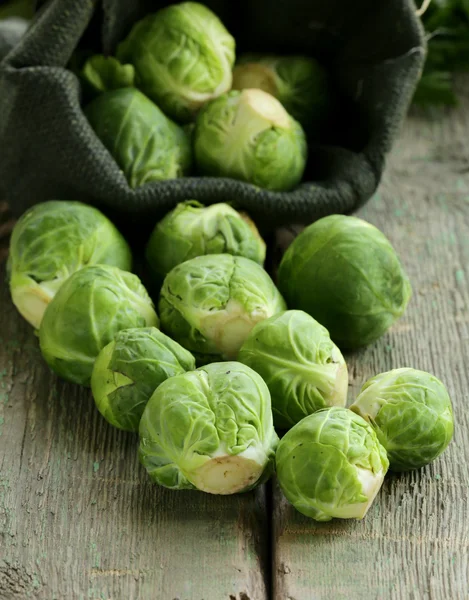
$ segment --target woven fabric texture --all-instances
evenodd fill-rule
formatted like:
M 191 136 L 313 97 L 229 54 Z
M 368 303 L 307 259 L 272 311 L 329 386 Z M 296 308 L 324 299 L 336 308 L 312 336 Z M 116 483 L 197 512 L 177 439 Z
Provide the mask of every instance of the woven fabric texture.
M 369 199 L 378 186 L 388 153 L 404 118 L 424 61 L 426 47 L 413 0 L 275 0 L 207 1 L 234 35 L 240 50 L 306 53 L 321 58 L 328 68 L 339 99 L 320 143 L 311 142 L 305 182 L 291 192 L 270 192 L 235 180 L 203 177 L 190 177 L 148 184 L 136 189 L 130 188 L 114 160 L 95 135 L 83 114 L 80 81 L 67 67 L 74 50 L 85 47 L 110 54 L 137 19 L 164 6 L 169 2 L 132 0 L 51 0 L 42 4 L 28 32 L 0 64 L 0 197 L 7 199 L 16 217 L 33 204 L 50 199 L 73 199 L 92 203 L 130 230 L 141 231 L 180 201 L 193 198 L 205 203 L 228 201 L 246 210 L 265 226 L 274 227 L 294 223 L 307 223 L 331 213 L 350 213 Z

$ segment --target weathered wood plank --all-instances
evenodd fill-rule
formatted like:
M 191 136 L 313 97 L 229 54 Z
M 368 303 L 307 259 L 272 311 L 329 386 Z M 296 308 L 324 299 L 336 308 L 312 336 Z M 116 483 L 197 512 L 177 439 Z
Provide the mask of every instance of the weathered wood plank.
M 136 457 L 136 436 L 117 431 L 105 422 L 94 407 L 89 391 L 57 380 L 42 361 L 35 336 L 11 304 L 4 278 L 4 263 L 1 269 L 0 302 L 0 600 L 35 598 L 48 600 L 157 598 L 163 600 L 262 600 L 266 598 L 267 533 L 264 489 L 236 497 L 215 497 L 199 493 L 166 491 L 151 484 Z
M 34 335 L 10 305 L 6 285 L 0 286 L 0 598 L 150 598 L 262 600 L 268 596 L 267 532 L 265 491 L 232 498 L 216 498 L 195 493 L 171 493 L 150 484 L 135 457 L 135 437 L 118 432 L 105 424 L 94 409 L 89 393 L 56 380 L 41 361 Z M 338 522 L 317 525 L 292 510 L 275 491 L 273 564 L 275 600 L 380 598 L 453 599 L 469 597 L 468 527 L 469 449 L 467 426 L 469 335 L 468 291 L 469 271 L 469 113 L 467 105 L 440 121 L 411 118 L 393 157 L 379 195 L 360 213 L 385 231 L 401 253 L 414 285 L 414 298 L 405 318 L 377 344 L 348 358 L 351 372 L 350 400 L 371 374 L 407 364 L 432 371 L 446 382 L 454 399 L 457 427 L 454 442 L 442 458 L 421 472 L 389 478 L 379 499 L 363 523 Z M 5 235 L 11 226 L 4 215 L 0 221 L 1 235 L 0 253 L 5 257 Z
M 274 600 L 395 600 L 461 600 L 469 598 L 469 415 L 469 150 L 469 85 L 465 85 L 466 99 L 459 109 L 438 120 L 414 116 L 408 121 L 377 196 L 359 214 L 386 232 L 400 254 L 413 284 L 414 295 L 407 313 L 391 331 L 374 345 L 348 357 L 351 378 L 349 400 L 353 399 L 363 383 L 373 374 L 402 366 L 411 366 L 433 372 L 447 384 L 454 403 L 456 427 L 454 440 L 442 457 L 422 471 L 389 477 L 366 519 L 361 522 L 334 521 L 320 525 L 303 517 L 288 505 L 277 488 L 274 499 Z

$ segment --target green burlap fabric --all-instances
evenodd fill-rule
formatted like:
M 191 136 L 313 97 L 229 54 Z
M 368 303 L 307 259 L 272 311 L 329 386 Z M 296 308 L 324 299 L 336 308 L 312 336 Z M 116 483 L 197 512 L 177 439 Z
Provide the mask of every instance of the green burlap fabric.
M 422 32 L 412 0 L 215 0 L 205 2 L 219 14 L 236 38 L 239 50 L 307 53 L 321 58 L 330 71 L 338 99 L 319 145 L 311 144 L 305 182 L 289 193 L 273 193 L 230 179 L 191 177 L 147 185 L 131 190 L 113 159 L 97 138 L 82 113 L 79 79 L 66 67 L 75 49 L 84 48 L 111 53 L 136 19 L 163 6 L 169 2 L 133 0 L 50 0 L 41 6 L 30 29 L 0 65 L 0 197 L 8 200 L 15 215 L 19 215 L 32 204 L 52 198 L 81 200 L 96 205 L 124 226 L 140 231 L 180 201 L 193 197 L 204 203 L 229 201 L 246 210 L 263 225 L 275 226 L 293 223 L 306 223 L 330 213 L 350 213 L 372 196 L 380 180 L 386 157 L 406 112 L 423 64 L 425 52 Z

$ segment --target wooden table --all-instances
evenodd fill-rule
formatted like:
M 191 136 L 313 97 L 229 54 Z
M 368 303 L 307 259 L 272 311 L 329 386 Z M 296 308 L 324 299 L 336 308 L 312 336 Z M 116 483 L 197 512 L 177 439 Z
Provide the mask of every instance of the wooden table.
M 335 521 L 319 525 L 292 510 L 273 483 L 246 495 L 214 497 L 200 493 L 167 491 L 150 483 L 136 456 L 136 437 L 115 430 L 98 415 L 88 391 L 59 381 L 42 362 L 34 334 L 11 305 L 6 284 L 0 286 L 0 594 L 2 600 L 26 599 L 259 600 L 461 600 L 469 598 L 469 416 L 469 84 L 461 89 L 467 100 L 457 109 L 437 118 L 410 117 L 393 154 L 379 192 L 359 214 L 385 231 L 399 252 L 414 286 L 414 295 L 406 315 L 379 342 L 349 357 L 350 400 L 370 375 L 396 367 L 411 366 L 433 372 L 447 384 L 454 403 L 456 426 L 454 441 L 442 457 L 421 471 L 389 477 L 364 522 Z M 1 270 L 5 271 L 4 251 Z

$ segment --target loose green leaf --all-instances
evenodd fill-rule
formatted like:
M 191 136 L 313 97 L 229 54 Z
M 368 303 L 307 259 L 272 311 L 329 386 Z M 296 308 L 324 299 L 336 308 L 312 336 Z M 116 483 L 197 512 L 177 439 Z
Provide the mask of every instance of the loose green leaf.
M 459 71 L 469 71 L 469 0 L 433 0 L 422 19 L 428 38 L 428 55 L 422 78 L 417 88 L 414 99 L 415 103 L 421 105 L 453 105 L 457 103 L 457 99 L 453 89 L 452 76 Z
M 111 90 L 135 86 L 135 70 L 133 66 L 128 64 L 121 64 L 115 57 L 100 55 L 94 55 L 87 60 L 82 70 L 82 77 L 85 81 L 95 92 L 99 93 Z

